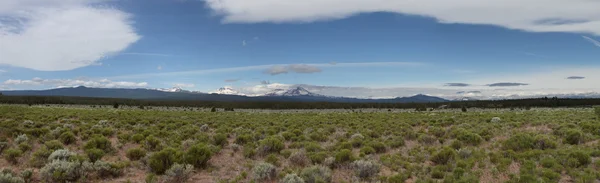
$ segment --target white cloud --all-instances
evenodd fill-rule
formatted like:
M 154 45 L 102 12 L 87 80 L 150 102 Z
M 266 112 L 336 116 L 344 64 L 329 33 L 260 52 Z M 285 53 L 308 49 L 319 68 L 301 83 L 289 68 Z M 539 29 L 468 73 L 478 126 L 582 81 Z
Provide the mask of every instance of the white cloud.
M 600 41 L 598 41 L 592 38 L 586 36 L 582 36 L 582 37 L 593 44 L 598 47 L 600 47 Z
M 246 46 L 247 44 L 246 40 L 243 40 L 242 42 L 242 46 Z
M 6 73 L 8 71 L 0 69 L 0 75 L 2 73 Z
M 97 65 L 99 60 L 105 57 L 110 56 L 123 50 L 141 38 L 133 29 L 129 14 L 113 8 L 97 5 L 98 0 L 2 0 L 0 4 L 0 44 L 0 64 L 6 64 L 14 66 L 44 71 L 53 71 L 70 70 L 91 65 Z
M 173 85 L 174 87 L 181 88 L 194 88 L 195 86 L 195 84 L 187 83 L 177 83 Z
M 158 66 L 157 69 L 158 70 L 162 70 L 162 66 Z
M 244 22 L 248 23 L 263 22 L 308 22 L 324 20 L 341 19 L 361 13 L 384 12 L 417 15 L 431 17 L 442 23 L 454 23 L 492 25 L 513 29 L 535 32 L 582 32 L 600 35 L 600 1 L 588 0 L 450 0 L 322 0 L 205 0 L 208 6 L 217 13 L 224 16 L 224 22 Z
M 154 56 L 171 57 L 176 55 L 165 54 L 159 53 L 150 53 L 134 52 L 127 52 L 125 53 L 120 53 L 120 55 L 132 55 L 149 56 Z
M 139 82 L 117 81 L 112 81 L 107 79 L 95 80 L 87 79 L 83 78 L 73 79 L 44 79 L 36 77 L 29 80 L 18 80 L 10 79 L 3 82 L 4 85 L 23 86 L 41 86 L 64 87 L 84 86 L 88 87 L 109 88 L 142 88 L 148 86 L 148 82 Z

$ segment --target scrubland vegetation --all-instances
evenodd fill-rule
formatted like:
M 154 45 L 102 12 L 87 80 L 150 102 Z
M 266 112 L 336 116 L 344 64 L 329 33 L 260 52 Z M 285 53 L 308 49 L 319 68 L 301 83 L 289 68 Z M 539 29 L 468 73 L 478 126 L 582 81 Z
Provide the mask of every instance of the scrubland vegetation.
M 0 106 L 0 182 L 251 182 L 311 183 L 324 182 L 582 182 L 600 182 L 600 108 L 542 109 L 520 110 L 473 110 L 469 108 L 430 112 L 333 112 L 277 113 L 170 111 L 101 108 L 85 109 L 15 106 Z

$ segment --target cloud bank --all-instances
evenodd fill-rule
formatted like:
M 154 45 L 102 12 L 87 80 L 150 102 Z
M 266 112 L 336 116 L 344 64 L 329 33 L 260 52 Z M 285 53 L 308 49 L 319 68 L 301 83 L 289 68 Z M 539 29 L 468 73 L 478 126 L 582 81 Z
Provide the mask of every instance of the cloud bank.
M 585 77 L 579 76 L 572 76 L 565 78 L 567 79 L 576 80 L 581 79 L 585 79 Z
M 500 83 L 495 83 L 489 84 L 486 86 L 493 87 L 506 87 L 521 86 L 525 86 L 530 84 L 522 83 L 506 82 L 502 82 Z
M 0 63 L 9 65 L 43 71 L 57 71 L 70 70 L 91 65 L 97 65 L 102 58 L 118 53 L 137 41 L 141 36 L 136 33 L 132 25 L 131 15 L 111 7 L 97 5 L 100 0 L 1 0 L 0 5 L 0 44 Z
M 304 64 L 293 64 L 285 66 L 279 65 L 275 65 L 263 71 L 263 73 L 272 75 L 285 74 L 291 72 L 304 74 L 321 72 L 322 70 L 316 66 Z
M 600 1 L 588 0 L 488 0 L 484 1 L 462 0 L 449 1 L 445 0 L 321 0 L 314 1 L 284 0 L 251 0 L 205 0 L 209 8 L 223 17 L 223 22 L 240 22 L 245 23 L 268 22 L 307 22 L 340 19 L 363 13 L 383 12 L 416 15 L 435 18 L 439 23 L 452 23 L 490 25 L 533 32 L 566 32 L 589 33 L 600 35 Z
M 464 83 L 447 83 L 443 86 L 454 87 L 464 87 L 471 86 L 470 84 Z

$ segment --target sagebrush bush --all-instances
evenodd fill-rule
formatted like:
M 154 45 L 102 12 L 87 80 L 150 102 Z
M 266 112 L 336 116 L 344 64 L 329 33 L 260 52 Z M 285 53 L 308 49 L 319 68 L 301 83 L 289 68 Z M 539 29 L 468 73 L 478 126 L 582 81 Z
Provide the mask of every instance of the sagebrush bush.
M 566 132 L 565 141 L 565 142 L 569 144 L 576 145 L 581 143 L 584 141 L 584 137 L 583 133 L 579 130 L 573 129 L 571 129 Z
M 227 140 L 227 135 L 225 134 L 220 133 L 213 136 L 213 144 L 217 146 L 222 146 L 220 147 L 227 145 L 228 141 Z
M 503 143 L 503 148 L 515 151 L 520 151 L 527 150 L 531 149 L 535 147 L 535 139 L 530 134 L 524 133 L 517 133 L 512 136 Z
M 252 169 L 252 176 L 253 180 L 258 181 L 272 180 L 272 179 L 276 178 L 276 168 L 273 164 L 263 162 L 258 164 Z
M 375 149 L 369 146 L 364 146 L 366 147 L 362 147 L 360 150 L 360 155 L 362 156 L 366 155 L 375 154 L 376 150 L 375 152 Z
M 151 155 L 148 160 L 148 165 L 153 173 L 155 173 L 161 175 L 169 168 L 175 163 L 178 162 L 180 157 L 177 157 L 181 154 L 176 150 L 171 148 L 168 148 L 152 154 Z
M 598 116 L 600 119 L 600 107 L 595 107 L 594 109 L 596 116 Z
M 131 160 L 138 160 L 145 156 L 146 156 L 146 151 L 144 149 L 138 148 L 132 148 L 128 150 L 127 149 L 126 156 Z
M 77 154 L 66 149 L 58 149 L 60 150 L 56 150 L 49 155 L 48 157 L 48 161 L 60 160 L 65 161 L 69 160 L 73 157 L 77 155 Z
M 76 136 L 72 133 L 74 132 L 68 131 L 67 132 L 63 132 L 59 137 L 60 141 L 65 144 L 68 145 L 76 142 Z
M 305 182 L 301 177 L 296 174 L 286 174 L 286 176 L 278 183 L 305 183 Z
M 260 156 L 261 155 L 265 155 L 269 153 L 277 153 L 284 149 L 284 143 L 279 139 L 274 137 L 270 137 L 260 141 L 260 145 L 258 151 Z
M 180 164 L 176 163 L 170 167 L 165 173 L 167 183 L 168 182 L 174 182 L 172 183 L 178 182 L 176 183 L 186 182 L 191 176 L 193 172 L 194 168 L 194 166 L 189 164 Z
M 311 163 L 311 161 L 307 156 L 305 151 L 295 151 L 297 152 L 293 152 L 288 158 L 291 163 L 292 164 L 298 166 L 303 166 L 307 165 Z
M 160 149 L 161 145 L 161 141 L 157 138 L 151 135 L 147 137 L 146 136 L 145 143 L 143 145 L 145 148 L 151 151 L 155 151 Z
M 20 144 L 19 143 L 18 147 L 21 151 L 26 152 L 30 150 L 31 150 L 32 146 L 25 142 L 24 142 Z
M 45 147 L 41 147 L 36 151 L 32 153 L 32 156 L 29 163 L 31 164 L 31 166 L 38 168 L 42 167 L 48 160 L 48 158 L 52 153 L 53 152 Z
M 351 150 L 345 149 L 343 149 L 335 154 L 335 160 L 337 163 L 341 163 L 350 162 L 354 160 L 354 157 Z
M 304 168 L 301 172 L 300 176 L 303 178 L 306 183 L 312 183 L 327 182 L 331 182 L 332 178 L 332 170 L 327 167 L 320 165 L 316 165 L 310 167 Z
M 0 183 L 25 183 L 25 180 L 22 178 L 12 174 L 13 173 L 7 172 L 0 172 Z
M 79 162 L 67 161 L 58 160 L 54 160 L 47 164 L 42 168 L 40 170 L 40 174 L 41 178 L 47 182 L 75 182 L 83 175 L 87 174 L 87 168 L 82 168 L 82 166 Z
M 4 156 L 5 159 L 9 162 L 13 164 L 17 164 L 18 162 L 19 157 L 21 157 L 23 153 L 21 150 L 13 148 L 9 148 L 3 152 Z
M 483 138 L 479 135 L 471 132 L 465 131 L 457 136 L 457 139 L 461 141 L 466 144 L 477 146 L 477 145 L 481 144 L 482 141 L 483 143 Z
M 198 145 L 191 147 L 185 154 L 185 162 L 192 165 L 197 168 L 202 168 L 206 166 L 208 161 L 211 158 L 212 154 L 211 150 L 205 145 L 203 144 L 198 144 Z
M 319 164 L 323 163 L 326 158 L 328 157 L 328 153 L 324 152 L 316 152 L 318 153 L 313 153 L 309 155 L 310 161 L 312 161 L 312 163 Z
M 92 149 L 86 149 L 85 152 L 87 156 L 91 163 L 92 162 L 96 162 L 96 161 L 101 159 L 105 154 L 105 152 L 103 150 L 95 148 L 90 148 Z
M 380 168 L 379 164 L 373 161 L 367 160 L 357 160 L 352 163 L 352 167 L 356 175 L 357 176 L 362 179 L 368 179 L 379 173 Z
M 431 157 L 431 161 L 437 164 L 446 164 L 450 161 L 454 159 L 456 156 L 456 151 L 453 149 L 448 147 L 444 147 L 444 148 L 435 154 Z
M 585 166 L 591 163 L 592 161 L 592 160 L 589 154 L 580 150 L 576 150 L 568 154 L 569 159 L 573 159 L 577 161 L 571 162 L 573 163 L 569 165 L 573 167 L 578 167 Z
M 502 121 L 501 118 L 497 117 L 493 117 L 490 121 L 494 123 L 497 123 Z
M 18 144 L 25 142 L 27 142 L 29 139 L 27 135 L 25 134 L 20 134 L 22 135 L 18 135 L 14 140 L 15 143 Z
M 49 140 L 51 141 L 46 141 L 44 144 L 48 149 L 54 151 L 54 150 L 63 149 L 63 145 L 60 141 L 56 140 Z
M 140 143 L 141 142 L 145 139 L 144 135 L 140 134 L 134 134 L 133 136 L 132 134 L 131 140 L 136 143 Z
M 25 181 L 26 182 L 31 182 L 31 180 L 33 176 L 33 170 L 31 169 L 25 169 L 27 170 L 23 170 L 20 174 L 20 175 Z M 1 180 L 0 182 L 2 182 Z
M 87 141 L 89 142 L 87 142 L 84 146 L 84 149 L 94 149 L 94 148 L 102 150 L 105 152 L 109 152 L 113 150 L 113 148 L 109 139 L 103 136 L 96 136 Z
M 124 164 L 106 162 L 99 160 L 93 163 L 93 167 L 94 171 L 98 174 L 98 176 L 103 178 L 108 177 L 118 177 L 123 175 Z

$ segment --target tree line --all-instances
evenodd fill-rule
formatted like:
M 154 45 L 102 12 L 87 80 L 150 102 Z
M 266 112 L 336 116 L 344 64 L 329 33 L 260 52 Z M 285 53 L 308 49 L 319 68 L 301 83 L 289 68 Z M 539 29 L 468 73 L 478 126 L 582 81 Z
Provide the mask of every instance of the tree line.
M 208 101 L 186 100 L 141 100 L 131 99 L 109 98 L 76 97 L 56 96 L 4 96 L 0 95 L 0 104 L 26 104 L 33 105 L 56 104 L 102 105 L 117 106 L 121 105 L 130 106 L 157 106 L 176 107 L 225 108 L 232 109 L 236 108 L 253 109 L 344 109 L 367 108 L 385 108 L 408 109 L 412 108 L 421 109 L 454 108 L 469 108 L 473 107 L 480 108 L 520 108 L 543 107 L 588 107 L 600 105 L 600 99 L 594 98 L 585 99 L 541 98 L 526 99 L 504 100 L 455 101 L 431 103 L 347 103 L 325 102 L 278 102 L 274 101 L 242 102 Z

